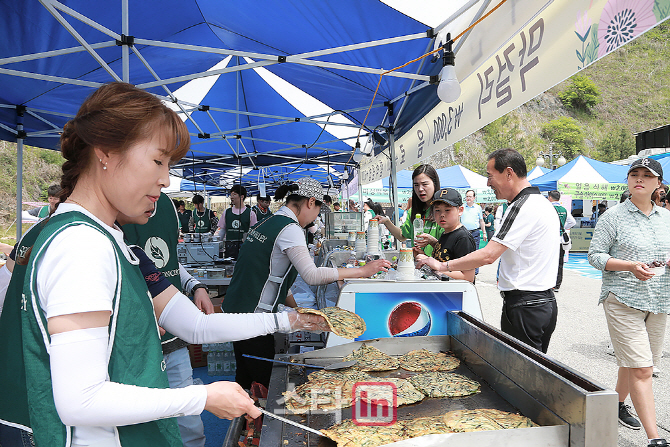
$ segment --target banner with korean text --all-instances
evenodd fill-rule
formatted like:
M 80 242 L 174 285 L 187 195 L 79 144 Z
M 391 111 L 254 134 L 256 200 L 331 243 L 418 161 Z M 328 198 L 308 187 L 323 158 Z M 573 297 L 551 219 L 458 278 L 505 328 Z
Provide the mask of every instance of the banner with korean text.
M 629 189 L 626 183 L 580 183 L 558 182 L 558 191 L 562 194 L 570 195 L 574 200 L 619 200 L 622 193 Z
M 668 18 L 670 14 L 670 0 L 593 0 L 589 1 L 551 1 L 513 37 L 504 43 L 494 56 L 460 81 L 462 93 L 455 103 L 440 102 L 407 132 L 395 141 L 396 170 L 405 169 L 453 144 L 528 101 Z M 360 173 L 363 185 L 388 176 L 390 171 L 390 155 L 386 152 L 362 161 Z M 456 53 L 456 71 L 459 72 L 459 55 Z

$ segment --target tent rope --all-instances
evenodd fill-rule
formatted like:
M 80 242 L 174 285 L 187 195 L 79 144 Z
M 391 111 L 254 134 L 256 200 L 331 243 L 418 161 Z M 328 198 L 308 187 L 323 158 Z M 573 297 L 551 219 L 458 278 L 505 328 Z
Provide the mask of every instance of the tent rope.
M 427 53 L 402 65 L 381 73 L 371 102 L 365 117 L 358 133 L 357 142 L 360 138 L 361 132 L 364 127 L 379 89 L 381 82 L 383 76 L 394 71 L 405 67 L 413 63 L 442 50 L 443 46 L 438 48 Z M 477 25 L 504 4 L 508 0 L 502 0 L 497 5 L 455 37 L 450 41 L 453 43 Z M 353 157 L 353 153 L 352 153 L 347 164 Z

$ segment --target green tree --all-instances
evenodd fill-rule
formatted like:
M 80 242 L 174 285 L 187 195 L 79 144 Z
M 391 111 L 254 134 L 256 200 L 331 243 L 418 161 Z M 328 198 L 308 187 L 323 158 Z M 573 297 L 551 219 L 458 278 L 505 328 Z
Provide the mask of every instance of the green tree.
M 564 91 L 559 93 L 558 95 L 565 107 L 576 110 L 583 110 L 588 112 L 592 108 L 600 101 L 600 91 L 594 82 L 588 77 L 580 75 L 576 75 L 571 78 L 571 83 Z
M 606 132 L 603 138 L 596 143 L 596 148 L 599 160 L 608 162 L 616 160 L 621 160 L 626 158 L 635 153 L 635 140 L 630 132 L 622 126 L 615 126 Z
M 554 144 L 554 150 L 561 151 L 567 160 L 570 160 L 583 151 L 585 147 L 584 139 L 584 135 L 578 123 L 575 119 L 567 117 L 561 117 L 547 123 L 542 126 L 541 136 L 546 140 Z

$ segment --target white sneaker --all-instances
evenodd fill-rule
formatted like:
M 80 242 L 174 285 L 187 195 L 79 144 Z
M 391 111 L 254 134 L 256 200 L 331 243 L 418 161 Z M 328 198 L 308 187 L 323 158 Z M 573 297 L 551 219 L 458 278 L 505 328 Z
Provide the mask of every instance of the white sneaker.
M 609 341 L 608 346 L 606 350 L 606 353 L 613 356 L 615 355 L 614 352 L 613 346 L 611 342 L 610 343 Z
M 653 371 L 652 376 L 655 377 L 659 377 L 660 372 L 660 368 L 656 367 L 658 366 L 653 366 Z

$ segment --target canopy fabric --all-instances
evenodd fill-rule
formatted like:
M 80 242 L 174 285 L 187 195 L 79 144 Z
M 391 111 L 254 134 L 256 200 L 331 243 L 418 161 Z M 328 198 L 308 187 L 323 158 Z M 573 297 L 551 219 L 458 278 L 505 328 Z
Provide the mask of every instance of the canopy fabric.
M 487 188 L 487 178 L 468 169 L 460 165 L 455 165 L 448 167 L 436 170 L 440 180 L 440 184 L 442 188 L 448 187 L 453 188 Z M 397 178 L 398 188 L 412 188 L 413 184 L 411 175 L 413 171 L 404 170 L 397 173 Z M 383 187 L 388 188 L 390 181 L 390 177 L 382 179 Z
M 547 168 L 539 167 L 541 166 L 537 166 L 531 170 L 527 175 L 527 178 L 529 181 L 539 177 L 550 172 L 551 172 L 551 170 Z
M 457 165 L 436 170 L 440 179 L 440 184 L 442 188 L 448 187 L 453 188 L 487 188 L 487 178 L 468 169 L 460 165 Z
M 211 0 L 111 0 L 103 2 L 84 0 L 28 0 L 0 2 L 0 138 L 55 149 L 63 124 L 74 115 L 84 98 L 105 81 L 125 80 L 162 97 L 183 115 L 192 134 L 192 149 L 180 167 L 186 177 L 236 168 L 310 164 L 330 165 L 339 177 L 345 163 L 353 167 L 351 156 L 363 120 L 367 125 L 360 131 L 362 146 L 373 129 L 381 135 L 369 148 L 376 154 L 388 146 L 390 125 L 401 147 L 407 134 L 430 143 L 430 149 L 407 139 L 405 156 L 398 160 L 401 169 L 461 138 L 446 134 L 459 125 L 470 133 L 501 114 L 507 106 L 524 101 L 556 82 L 521 67 L 537 64 L 535 51 L 541 51 L 541 61 L 557 60 L 571 71 L 558 70 L 563 79 L 578 67 L 548 53 L 565 34 L 554 34 L 553 29 L 569 30 L 570 41 L 560 47 L 573 45 L 575 25 L 581 33 L 603 25 L 606 13 L 615 16 L 617 9 L 630 4 L 638 26 L 624 42 L 664 19 L 647 10 L 647 3 L 630 0 L 592 0 L 587 10 L 582 1 L 518 0 L 504 3 L 455 43 L 457 74 L 463 85 L 463 101 L 476 91 L 477 104 L 440 104 L 430 77 L 442 70 L 441 52 L 416 61 L 383 76 L 379 75 L 416 59 L 446 42 L 448 31 L 453 37 L 500 3 L 492 0 L 415 0 L 344 0 L 333 2 L 255 0 L 251 2 Z M 514 81 L 533 85 L 507 105 L 507 87 L 498 84 L 494 102 L 482 97 L 478 81 L 491 78 L 488 67 L 503 67 L 515 75 Z M 468 115 L 494 103 L 506 105 L 471 121 Z M 429 111 L 430 129 L 417 134 L 416 126 Z M 598 58 L 614 49 L 601 43 Z M 387 176 L 389 169 L 376 169 L 377 178 Z M 496 82 L 507 82 L 501 72 Z
M 324 185 L 339 180 L 345 167 L 352 171 L 355 142 L 373 156 L 363 158 L 358 176 L 364 184 L 389 175 L 392 159 L 398 161 L 393 170 L 407 169 L 424 158 L 444 149 L 667 19 L 668 0 L 593 0 L 587 3 L 582 0 L 515 0 L 502 3 L 497 0 L 340 0 L 336 2 L 255 0 L 244 2 L 225 0 L 5 0 L 0 7 L 0 139 L 47 148 L 57 148 L 61 129 L 91 92 L 106 82 L 123 80 L 158 95 L 181 114 L 191 133 L 192 149 L 177 167 L 185 178 L 218 186 L 229 184 L 233 172 L 248 172 L 248 188 L 264 183 L 271 189 L 279 183 L 294 180 L 317 167 L 326 172 L 317 177 Z M 436 92 L 448 32 L 455 39 L 456 71 L 463 92 L 455 103 L 439 102 Z M 281 168 L 277 175 L 266 177 L 266 167 Z M 484 19 L 471 30 L 465 30 L 480 18 Z M 433 49 L 439 52 L 421 59 Z
M 537 178 L 530 180 L 531 185 L 536 186 L 542 191 L 558 190 L 558 182 L 583 183 L 625 183 L 627 175 L 628 166 L 616 165 L 599 161 L 580 155 L 565 165 Z
M 338 177 L 350 159 L 359 132 L 364 142 L 369 131 L 383 124 L 392 104 L 399 109 L 412 88 L 429 86 L 429 75 L 421 73 L 425 64 L 441 65 L 440 59 L 418 61 L 385 76 L 377 88 L 380 73 L 423 55 L 440 40 L 443 20 L 463 30 L 486 0 L 417 0 L 410 5 L 398 0 L 342 0 L 335 3 L 303 0 L 238 2 L 215 0 L 114 0 L 99 2 L 84 0 L 29 0 L 0 3 L 0 138 L 46 148 L 57 148 L 61 127 L 73 117 L 82 101 L 98 86 L 114 80 L 126 80 L 163 98 L 186 119 L 192 138 L 192 150 L 178 167 L 186 178 L 242 167 L 260 171 L 265 166 L 328 165 Z M 359 130 L 367 116 L 367 126 Z M 408 114 L 405 119 L 419 119 Z

